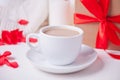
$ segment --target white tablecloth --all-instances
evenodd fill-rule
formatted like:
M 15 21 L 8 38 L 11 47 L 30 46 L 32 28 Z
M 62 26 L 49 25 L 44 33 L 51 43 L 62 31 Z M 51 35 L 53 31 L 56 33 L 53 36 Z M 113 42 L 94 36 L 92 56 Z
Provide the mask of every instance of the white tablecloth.
M 8 45 L 2 46 L 0 46 L 0 53 L 2 53 L 7 50 L 11 51 L 12 53 L 12 55 L 11 56 L 15 58 L 15 62 L 16 60 L 19 64 L 19 67 L 15 69 L 11 68 L 12 67 L 4 66 L 6 65 L 0 67 L 0 80 L 120 80 L 120 75 L 119 77 L 120 71 L 120 60 L 117 60 L 112 58 L 102 50 L 96 49 L 95 49 L 98 53 L 98 59 L 90 66 L 84 70 L 77 72 L 69 74 L 53 74 L 45 72 L 42 71 L 35 68 L 30 62 L 27 58 L 26 56 L 27 52 L 29 49 L 29 48 L 26 44 L 22 43 L 17 45 L 13 45 L 7 46 Z

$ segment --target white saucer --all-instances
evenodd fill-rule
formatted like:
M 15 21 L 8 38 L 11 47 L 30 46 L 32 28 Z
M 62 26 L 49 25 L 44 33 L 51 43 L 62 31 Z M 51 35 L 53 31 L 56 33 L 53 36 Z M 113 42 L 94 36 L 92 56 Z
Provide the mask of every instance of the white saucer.
M 82 45 L 82 51 L 81 51 L 79 56 L 78 57 L 72 64 L 64 66 L 59 66 L 53 65 L 49 63 L 44 59 L 42 58 L 40 53 L 35 51 L 32 49 L 28 51 L 27 56 L 27 57 L 33 64 L 34 65 L 39 69 L 43 71 L 54 73 L 70 73 L 74 72 L 79 71 L 86 68 L 92 64 L 97 58 L 97 52 L 92 48 L 88 46 L 84 45 Z

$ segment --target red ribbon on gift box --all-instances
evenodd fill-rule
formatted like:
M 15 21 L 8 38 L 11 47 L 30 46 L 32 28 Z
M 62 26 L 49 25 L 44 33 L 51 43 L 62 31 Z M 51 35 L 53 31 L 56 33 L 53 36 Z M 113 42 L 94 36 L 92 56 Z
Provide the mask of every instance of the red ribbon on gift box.
M 108 47 L 108 41 L 110 41 L 116 45 L 120 46 L 120 40 L 118 35 L 116 34 L 120 34 L 120 29 L 113 23 L 120 23 L 120 15 L 112 16 L 108 16 L 108 12 L 110 1 L 111 0 L 80 0 L 82 4 L 86 7 L 87 10 L 95 16 L 95 17 L 88 16 L 83 14 L 77 13 L 75 13 L 75 17 L 74 18 L 75 24 L 81 24 L 95 22 L 100 22 L 100 24 L 96 40 L 96 48 L 107 49 Z

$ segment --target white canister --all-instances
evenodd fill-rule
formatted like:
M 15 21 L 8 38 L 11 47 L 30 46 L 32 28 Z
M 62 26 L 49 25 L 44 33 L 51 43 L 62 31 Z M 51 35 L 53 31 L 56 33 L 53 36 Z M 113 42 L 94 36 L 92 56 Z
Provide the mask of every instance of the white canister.
M 74 4 L 75 0 L 49 0 L 49 25 L 73 25 L 74 21 Z

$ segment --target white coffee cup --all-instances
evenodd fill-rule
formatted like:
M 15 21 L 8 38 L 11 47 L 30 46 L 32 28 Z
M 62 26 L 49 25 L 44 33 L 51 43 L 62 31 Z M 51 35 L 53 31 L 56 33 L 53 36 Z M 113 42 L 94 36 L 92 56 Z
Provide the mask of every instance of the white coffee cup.
M 75 61 L 75 60 L 79 54 L 81 50 L 82 41 L 83 35 L 83 30 L 81 30 L 81 29 L 74 26 L 64 25 L 60 25 L 58 26 L 47 26 L 40 29 L 39 33 L 32 33 L 28 35 L 27 36 L 26 41 L 29 46 L 34 49 L 38 48 L 43 57 L 50 63 L 56 65 L 66 65 L 71 63 Z M 49 30 L 53 30 L 51 29 L 66 29 L 78 32 L 78 34 L 70 36 L 59 36 L 46 34 L 45 31 Z M 32 37 L 36 37 L 38 40 L 38 44 L 34 45 L 29 42 L 29 38 L 31 38 Z

